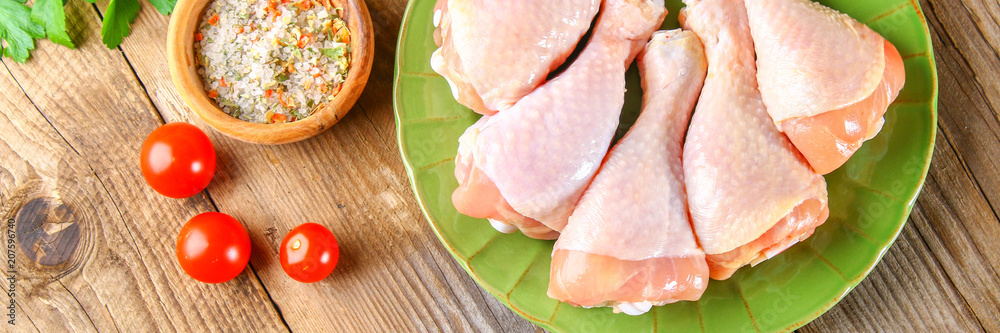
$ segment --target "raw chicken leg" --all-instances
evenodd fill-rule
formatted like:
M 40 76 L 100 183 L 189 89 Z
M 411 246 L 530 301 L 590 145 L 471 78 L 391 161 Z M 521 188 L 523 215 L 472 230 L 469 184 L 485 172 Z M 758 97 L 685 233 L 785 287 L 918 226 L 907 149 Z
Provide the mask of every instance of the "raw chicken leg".
M 460 185 L 451 198 L 458 211 L 473 217 L 487 218 L 502 231 L 513 231 L 503 224 L 518 226 L 529 237 L 551 239 L 564 227 L 570 214 L 604 158 L 616 129 L 624 100 L 626 69 L 665 17 L 663 0 L 606 0 L 590 41 L 575 61 L 562 73 L 526 96 L 509 109 L 492 116 L 486 116 L 462 135 L 456 163 L 456 175 Z
M 696 235 L 707 256 L 711 277 L 715 279 L 728 279 L 741 265 L 760 263 L 810 235 L 828 216 L 826 184 L 823 177 L 813 171 L 784 135 L 778 131 L 766 111 L 757 87 L 753 48 L 743 0 L 687 0 L 681 15 L 682 26 L 693 30 L 704 43 L 708 64 L 708 72 L 698 104 L 693 115 L 684 148 L 684 173 L 692 221 Z
M 708 268 L 704 253 L 696 242 L 688 217 L 681 162 L 682 143 L 689 118 L 704 81 L 707 65 L 701 44 L 694 32 L 677 30 L 656 32 L 639 59 L 644 95 L 643 110 L 635 124 L 610 152 L 599 172 L 585 193 L 554 248 L 548 296 L 578 306 L 614 306 L 614 311 L 635 315 L 648 311 L 651 306 L 700 298 L 708 284 Z
M 436 44 L 441 47 L 432 55 L 432 68 L 449 81 L 456 99 L 462 104 L 482 114 L 489 115 L 508 108 L 542 83 L 549 74 L 566 60 L 590 26 L 599 9 L 601 0 L 498 1 L 494 0 L 438 0 L 434 15 Z
M 758 79 L 763 100 L 771 117 L 780 130 L 784 132 L 817 172 L 826 174 L 840 167 L 864 142 L 878 134 L 884 122 L 883 115 L 904 84 L 905 76 L 901 57 L 895 47 L 869 28 L 848 16 L 809 0 L 747 0 L 746 4 L 751 32 L 757 53 Z

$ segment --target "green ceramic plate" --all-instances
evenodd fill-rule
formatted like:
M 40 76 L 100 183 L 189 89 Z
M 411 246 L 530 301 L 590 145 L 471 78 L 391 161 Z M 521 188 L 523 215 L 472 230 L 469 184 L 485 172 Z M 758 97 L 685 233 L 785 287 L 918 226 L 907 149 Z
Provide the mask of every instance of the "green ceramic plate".
M 614 315 L 609 308 L 583 309 L 558 302 L 546 296 L 552 241 L 532 240 L 520 234 L 499 234 L 485 221 L 458 214 L 449 199 L 457 184 L 452 172 L 460 134 L 480 116 L 454 102 L 446 81 L 431 70 L 428 60 L 434 48 L 431 19 L 435 0 L 411 0 L 403 20 L 397 48 L 394 90 L 394 104 L 399 142 L 412 185 L 425 214 L 443 244 L 479 284 L 521 316 L 549 330 L 562 332 L 625 331 L 788 331 L 808 323 L 833 306 L 870 272 L 901 231 L 922 184 L 931 158 L 936 130 L 937 79 L 929 34 L 921 10 L 914 0 L 825 0 L 819 1 L 863 21 L 894 43 L 903 56 L 907 84 L 886 115 L 886 124 L 879 135 L 864 145 L 845 166 L 827 176 L 831 212 L 829 220 L 806 241 L 753 268 L 744 268 L 727 281 L 712 281 L 701 300 L 658 307 L 643 316 Z M 629 92 L 622 122 L 631 123 L 637 113 L 641 94 L 634 67 L 628 74 Z M 680 0 L 667 0 L 670 14 L 663 28 L 675 28 Z

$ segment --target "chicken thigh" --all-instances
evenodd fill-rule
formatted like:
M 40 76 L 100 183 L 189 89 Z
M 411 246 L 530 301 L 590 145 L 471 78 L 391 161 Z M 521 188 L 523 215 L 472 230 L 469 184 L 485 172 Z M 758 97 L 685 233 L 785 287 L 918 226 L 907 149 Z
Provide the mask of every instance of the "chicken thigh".
M 708 269 L 704 253 L 696 242 L 688 216 L 681 161 L 682 143 L 689 118 L 704 81 L 707 65 L 700 41 L 692 32 L 677 30 L 656 32 L 639 58 L 644 96 L 642 111 L 632 128 L 610 151 L 602 167 L 585 193 L 554 247 L 548 296 L 578 306 L 612 306 L 614 311 L 635 315 L 648 311 L 650 307 L 678 301 L 699 299 L 708 284 Z
M 460 184 L 451 197 L 458 211 L 473 217 L 487 218 L 502 231 L 512 231 L 507 225 L 519 227 L 529 237 L 552 239 L 562 230 L 581 195 L 592 179 L 606 154 L 616 129 L 624 101 L 626 69 L 666 15 L 662 0 L 606 0 L 595 26 L 593 35 L 577 59 L 562 73 L 533 91 L 510 108 L 493 116 L 485 116 L 461 136 L 455 174 Z
M 822 176 L 814 172 L 785 136 L 778 130 L 765 110 L 757 84 L 753 44 L 747 20 L 746 9 L 742 0 L 686 0 L 687 7 L 681 11 L 682 26 L 695 32 L 703 42 L 708 63 L 708 74 L 691 122 L 684 147 L 684 174 L 691 216 L 695 232 L 700 244 L 706 253 L 711 277 L 715 279 L 728 279 L 740 266 L 758 263 L 771 257 L 810 235 L 828 216 L 826 184 Z
M 784 132 L 817 172 L 826 174 L 840 167 L 863 143 L 878 134 L 884 122 L 883 115 L 903 86 L 905 77 L 901 56 L 893 45 L 866 26 L 848 16 L 809 0 L 746 0 L 746 6 L 750 29 L 757 55 L 758 79 L 763 101 L 775 124 Z
M 458 102 L 485 116 L 508 108 L 542 83 L 550 73 L 564 62 L 589 28 L 600 7 L 601 0 L 498 1 L 494 0 L 438 0 L 434 14 L 436 42 L 440 48 L 431 56 L 432 68 L 447 79 Z

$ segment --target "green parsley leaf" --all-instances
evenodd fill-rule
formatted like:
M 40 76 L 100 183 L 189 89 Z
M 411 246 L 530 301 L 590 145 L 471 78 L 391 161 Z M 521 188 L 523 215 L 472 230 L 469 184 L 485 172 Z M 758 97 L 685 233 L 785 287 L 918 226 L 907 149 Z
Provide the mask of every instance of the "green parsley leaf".
M 138 14 L 140 7 L 138 0 L 111 0 L 108 5 L 104 15 L 103 24 L 101 31 L 102 38 L 102 42 L 110 49 L 118 47 L 125 36 L 129 35 L 130 31 L 130 24 L 134 21 Z
M 164 15 L 168 15 L 172 12 L 177 0 L 148 0 L 158 11 Z
M 31 50 L 35 49 L 35 45 L 33 39 L 45 38 L 45 31 L 43 26 L 30 20 L 30 8 L 24 5 L 22 0 L 0 0 L 0 17 L 4 17 L 0 22 L 0 40 L 5 41 L 7 45 L 6 47 L 0 46 L 3 56 L 11 57 L 14 61 L 24 63 L 30 55 Z
M 321 53 L 334 60 L 340 59 L 345 56 L 346 50 L 345 44 L 341 44 L 331 48 L 324 48 L 320 49 Z
M 31 20 L 44 26 L 48 39 L 58 44 L 71 48 L 75 47 L 67 32 L 63 0 L 36 0 L 33 5 L 30 16 Z

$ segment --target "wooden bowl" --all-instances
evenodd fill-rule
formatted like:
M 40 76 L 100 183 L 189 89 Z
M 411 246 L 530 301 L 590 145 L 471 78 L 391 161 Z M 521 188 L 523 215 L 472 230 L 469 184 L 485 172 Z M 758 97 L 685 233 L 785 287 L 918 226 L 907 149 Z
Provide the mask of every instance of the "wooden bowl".
M 264 144 L 281 144 L 303 140 L 323 132 L 345 116 L 360 96 L 367 82 L 372 65 L 374 49 L 372 22 L 367 8 L 363 0 L 351 0 L 333 1 L 344 9 L 344 19 L 351 33 L 350 48 L 352 52 L 347 77 L 337 97 L 307 118 L 292 122 L 276 124 L 261 124 L 244 121 L 233 117 L 222 111 L 213 99 L 208 97 L 197 69 L 194 52 L 194 36 L 205 9 L 211 0 L 178 0 L 171 16 L 167 36 L 167 47 L 168 65 L 176 90 L 188 106 L 202 119 L 219 132 L 242 141 Z

